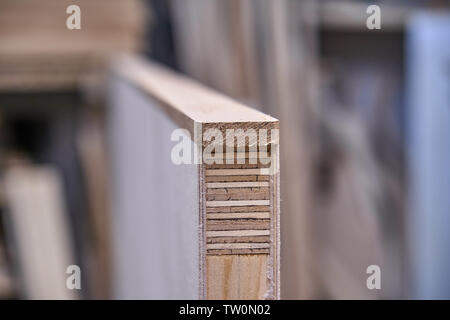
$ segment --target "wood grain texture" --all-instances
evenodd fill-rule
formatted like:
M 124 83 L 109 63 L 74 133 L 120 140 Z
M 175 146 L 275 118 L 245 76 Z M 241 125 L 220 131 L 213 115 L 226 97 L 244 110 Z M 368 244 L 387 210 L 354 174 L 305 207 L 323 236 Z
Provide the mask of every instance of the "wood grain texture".
M 254 300 L 263 298 L 268 288 L 268 281 L 266 276 L 268 255 L 262 255 L 256 254 L 254 255 L 233 255 L 221 256 L 211 255 L 206 257 L 207 273 L 207 299 L 250 299 Z
M 206 191 L 204 197 L 206 205 L 206 273 L 206 299 L 271 299 L 279 297 L 279 273 L 278 269 L 279 259 L 279 222 L 278 215 L 279 211 L 278 188 L 279 181 L 277 171 L 273 168 L 278 166 L 278 144 L 273 142 L 265 155 L 270 157 L 270 162 L 258 161 L 252 163 L 249 156 L 234 154 L 234 159 L 245 159 L 244 163 L 226 164 L 204 164 L 205 170 Z M 235 283 L 236 276 L 240 281 Z M 246 154 L 251 153 L 248 148 Z
M 189 132 L 199 154 L 213 146 L 215 151 L 198 161 L 198 222 L 199 252 L 198 256 L 199 272 L 199 298 L 216 299 L 279 299 L 279 185 L 278 134 L 279 124 L 277 119 L 245 106 L 187 78 L 166 70 L 159 66 L 147 63 L 141 58 L 130 56 L 123 56 L 115 60 L 114 73 L 137 88 L 158 106 L 172 122 Z M 211 132 L 217 132 L 227 141 L 226 145 L 215 140 Z
M 125 55 L 116 59 L 114 65 L 114 72 L 122 77 L 135 84 L 158 101 L 170 117 L 181 127 L 187 129 L 194 137 L 194 123 L 204 124 L 206 128 L 212 128 L 222 130 L 226 128 L 238 128 L 242 129 L 253 128 L 272 128 L 278 126 L 278 120 L 270 116 L 242 104 L 183 76 L 168 70 L 156 64 L 151 64 L 138 56 Z

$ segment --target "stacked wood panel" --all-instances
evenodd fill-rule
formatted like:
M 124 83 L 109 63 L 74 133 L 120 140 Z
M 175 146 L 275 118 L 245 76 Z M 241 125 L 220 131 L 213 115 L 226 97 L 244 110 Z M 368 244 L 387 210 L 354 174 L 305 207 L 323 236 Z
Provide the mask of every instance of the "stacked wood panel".
M 279 145 L 278 136 L 279 124 L 278 120 L 241 104 L 188 79 L 134 57 L 123 57 L 116 62 L 116 73 L 149 97 L 149 107 L 156 105 L 194 141 L 197 156 L 201 153 L 200 159 L 194 155 L 196 163 L 184 164 L 187 170 L 195 165 L 198 171 L 198 212 L 184 212 L 187 216 L 198 215 L 198 244 L 199 254 L 191 259 L 198 259 L 198 274 L 192 276 L 199 281 L 198 297 L 209 299 L 279 299 Z M 210 130 L 217 132 L 222 139 L 212 140 Z M 159 190 L 162 197 L 174 190 Z M 170 143 L 169 136 L 155 138 Z M 164 212 L 164 216 L 176 215 L 180 212 Z M 182 232 L 175 227 L 166 233 Z M 160 212 L 148 214 L 159 216 Z M 133 108 L 133 104 L 129 104 L 126 108 Z

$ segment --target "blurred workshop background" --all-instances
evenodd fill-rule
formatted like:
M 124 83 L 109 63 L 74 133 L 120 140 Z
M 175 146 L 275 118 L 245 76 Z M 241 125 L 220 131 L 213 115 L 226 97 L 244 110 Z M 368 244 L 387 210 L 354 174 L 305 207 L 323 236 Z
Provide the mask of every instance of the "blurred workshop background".
M 144 55 L 279 119 L 281 124 L 281 227 L 282 243 L 281 266 L 281 296 L 285 299 L 371 299 L 450 298 L 450 1 L 415 0 L 379 1 L 321 0 L 169 0 L 0 0 L 0 299 L 92 299 L 116 297 L 112 248 L 109 153 L 108 148 L 108 83 L 110 57 L 119 52 L 136 52 Z M 61 290 L 59 283 L 66 280 L 66 265 L 80 265 L 83 282 L 81 290 Z M 368 30 L 366 8 L 373 3 L 381 7 L 381 30 Z M 66 9 L 71 3 L 81 7 L 81 30 L 68 30 Z M 381 270 L 381 290 L 369 290 L 366 285 L 368 265 L 379 265 Z

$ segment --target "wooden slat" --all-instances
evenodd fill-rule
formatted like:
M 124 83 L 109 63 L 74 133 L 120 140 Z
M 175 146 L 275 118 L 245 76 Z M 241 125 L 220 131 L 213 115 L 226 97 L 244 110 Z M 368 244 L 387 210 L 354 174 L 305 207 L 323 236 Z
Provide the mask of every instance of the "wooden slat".
M 206 187 L 210 189 L 215 188 L 237 188 L 258 187 L 267 187 L 269 186 L 269 182 L 253 181 L 255 182 L 226 182 L 208 183 L 207 182 Z
M 235 206 L 251 206 L 266 205 L 270 205 L 270 201 L 268 200 L 251 200 L 235 201 L 231 200 L 229 201 L 207 201 L 206 204 L 207 207 L 214 207 Z
M 206 234 L 207 237 L 215 237 L 234 236 L 261 236 L 270 235 L 270 230 L 232 230 L 230 231 L 207 231 Z
M 242 219 L 230 219 L 228 220 L 208 220 L 206 226 L 206 230 L 209 231 L 232 230 L 270 230 L 270 221 L 268 220 L 254 219 L 250 220 Z
M 271 244 L 267 243 L 215 243 L 213 244 L 207 244 L 207 249 L 260 249 L 269 248 Z
M 206 171 L 206 175 L 209 176 L 222 176 L 227 175 L 225 176 L 244 175 L 268 175 L 270 171 L 269 170 L 268 168 L 262 168 L 260 169 L 207 169 Z
M 236 213 L 207 213 L 207 216 L 206 214 L 207 219 L 269 219 L 270 217 L 270 212 L 240 212 Z

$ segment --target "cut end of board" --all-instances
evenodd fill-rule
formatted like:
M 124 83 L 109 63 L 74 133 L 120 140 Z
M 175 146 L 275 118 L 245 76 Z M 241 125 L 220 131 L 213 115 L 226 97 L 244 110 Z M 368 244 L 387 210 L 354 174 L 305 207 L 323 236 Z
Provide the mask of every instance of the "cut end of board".
M 114 73 L 132 85 L 162 110 L 175 125 L 187 130 L 194 145 L 194 160 L 198 170 L 198 185 L 199 283 L 199 298 L 214 299 L 279 299 L 279 211 L 279 123 L 277 119 L 246 106 L 200 84 L 157 65 L 146 62 L 143 58 L 131 56 L 121 56 L 116 60 Z
M 268 143 L 258 145 L 251 152 L 251 140 L 247 141 L 243 149 L 236 151 L 231 155 L 226 153 L 226 147 L 219 146 L 219 157 L 213 156 L 215 161 L 202 164 L 203 195 L 205 224 L 205 250 L 206 269 L 205 290 L 207 299 L 279 299 L 279 233 L 278 136 L 269 134 Z M 260 141 L 258 129 L 270 130 L 279 128 L 277 121 L 269 123 L 247 123 L 239 128 L 246 130 L 252 129 L 257 132 L 256 141 Z M 227 129 L 237 127 L 236 123 L 227 126 L 223 123 L 218 126 L 211 124 L 204 126 L 203 132 L 214 127 L 226 136 Z

